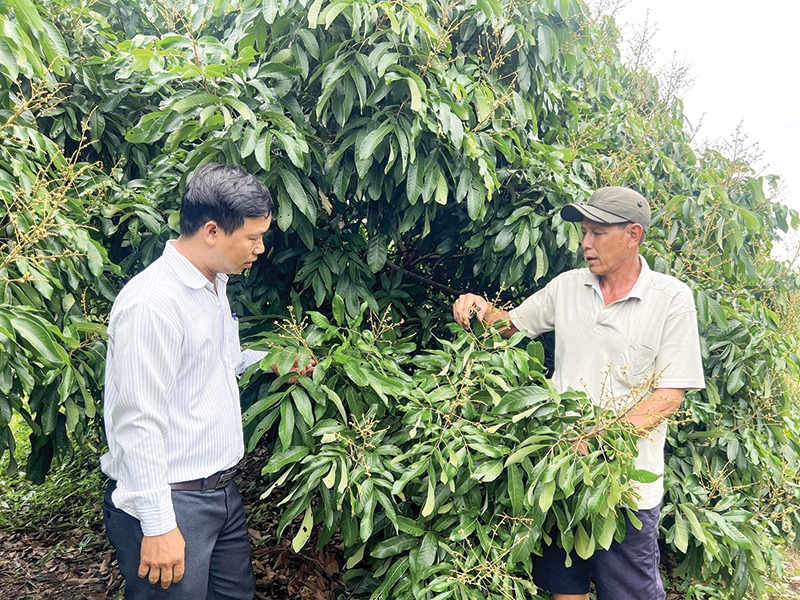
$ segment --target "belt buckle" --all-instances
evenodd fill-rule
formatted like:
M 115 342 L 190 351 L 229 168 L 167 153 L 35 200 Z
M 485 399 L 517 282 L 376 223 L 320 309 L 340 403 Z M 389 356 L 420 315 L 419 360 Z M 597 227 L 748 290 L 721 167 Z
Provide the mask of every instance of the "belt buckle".
M 228 484 L 234 479 L 238 472 L 238 469 L 235 467 L 222 472 L 217 482 L 215 487 L 218 488 L 223 487 Z

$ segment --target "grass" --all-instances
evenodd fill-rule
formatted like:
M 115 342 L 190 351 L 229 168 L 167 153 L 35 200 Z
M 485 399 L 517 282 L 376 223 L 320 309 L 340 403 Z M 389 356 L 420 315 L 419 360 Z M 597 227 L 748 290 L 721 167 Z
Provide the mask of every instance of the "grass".
M 73 456 L 55 465 L 42 484 L 35 484 L 26 478 L 22 472 L 11 474 L 5 473 L 9 463 L 9 454 L 4 454 L 0 461 L 0 529 L 7 531 L 28 531 L 79 528 L 94 529 L 102 517 L 100 508 L 104 486 L 102 473 L 99 468 L 99 455 L 94 445 L 89 444 L 75 451 Z M 30 448 L 24 421 L 13 419 L 11 425 L 17 444 L 15 456 L 19 465 L 24 465 Z

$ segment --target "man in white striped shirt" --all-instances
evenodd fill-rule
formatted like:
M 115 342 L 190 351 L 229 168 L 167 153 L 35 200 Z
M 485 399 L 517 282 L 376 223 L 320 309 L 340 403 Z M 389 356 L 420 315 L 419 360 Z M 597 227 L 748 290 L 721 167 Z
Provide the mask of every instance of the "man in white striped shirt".
M 242 273 L 265 251 L 263 237 L 271 223 L 274 206 L 268 190 L 251 175 L 235 167 L 213 164 L 203 167 L 190 182 L 182 199 L 179 239 L 168 242 L 162 256 L 134 278 L 121 291 L 112 308 L 109 325 L 104 414 L 109 451 L 101 458 L 101 467 L 110 480 L 104 503 L 104 517 L 110 542 L 114 545 L 126 585 L 126 598 L 156 598 L 168 588 L 170 597 L 196 600 L 200 598 L 253 598 L 254 579 L 242 500 L 232 476 L 244 450 L 237 376 L 265 354 L 240 349 L 237 317 L 231 311 L 226 294 L 227 274 Z

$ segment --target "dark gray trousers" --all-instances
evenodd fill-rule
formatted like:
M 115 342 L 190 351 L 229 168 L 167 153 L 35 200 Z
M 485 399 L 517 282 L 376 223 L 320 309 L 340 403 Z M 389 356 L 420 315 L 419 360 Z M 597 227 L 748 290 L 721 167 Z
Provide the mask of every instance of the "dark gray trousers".
M 138 577 L 142 531 L 138 519 L 114 507 L 111 496 L 117 482 L 110 481 L 103 501 L 103 514 L 108 539 L 116 551 L 121 572 L 125 580 L 125 600 L 152 600 L 164 598 L 187 600 L 252 600 L 256 588 L 251 560 L 250 546 L 241 496 L 235 482 L 221 489 L 206 491 L 172 491 L 172 499 L 178 527 L 186 541 L 184 578 L 166 590 Z

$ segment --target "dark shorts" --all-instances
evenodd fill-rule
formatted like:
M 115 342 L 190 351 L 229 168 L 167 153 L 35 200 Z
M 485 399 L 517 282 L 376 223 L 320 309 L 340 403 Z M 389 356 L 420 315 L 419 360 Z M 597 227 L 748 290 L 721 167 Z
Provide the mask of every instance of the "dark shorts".
M 665 594 L 659 571 L 660 556 L 658 542 L 660 506 L 652 509 L 636 511 L 636 515 L 642 522 L 642 530 L 637 530 L 626 517 L 626 536 L 621 543 L 613 542 L 609 549 L 596 551 L 587 561 L 571 552 L 572 564 L 568 569 L 565 565 L 566 555 L 565 551 L 555 545 L 546 547 L 542 557 L 534 557 L 534 583 L 541 589 L 550 593 L 565 594 L 585 594 L 590 592 L 590 581 L 594 581 L 598 600 L 664 600 Z

